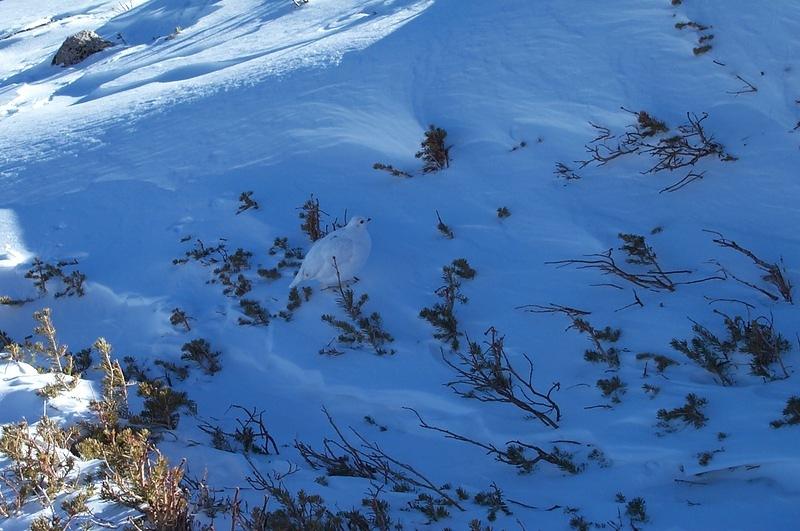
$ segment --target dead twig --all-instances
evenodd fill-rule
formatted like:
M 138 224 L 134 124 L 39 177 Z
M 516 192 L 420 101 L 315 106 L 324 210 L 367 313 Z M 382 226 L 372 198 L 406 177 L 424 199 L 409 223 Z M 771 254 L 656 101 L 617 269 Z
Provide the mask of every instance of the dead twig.
M 739 245 L 735 241 L 726 239 L 723 234 L 717 231 L 705 229 L 703 231 L 718 236 L 712 241 L 722 247 L 732 249 L 750 258 L 763 274 L 761 278 L 776 289 L 779 295 L 758 286 L 751 282 L 746 281 L 734 275 L 724 267 L 720 265 L 723 271 L 742 284 L 752 288 L 767 296 L 773 301 L 777 301 L 781 298 L 786 302 L 793 304 L 792 286 L 791 282 L 786 278 L 786 270 L 782 260 L 771 263 L 764 260 L 755 255 L 752 251 Z
M 538 463 L 545 462 L 555 465 L 561 469 L 574 474 L 580 472 L 580 468 L 563 456 L 555 452 L 548 452 L 540 447 L 516 440 L 508 441 L 504 450 L 490 443 L 484 443 L 456 433 L 449 430 L 428 424 L 414 408 L 403 407 L 416 415 L 421 428 L 441 433 L 447 438 L 482 448 L 488 455 L 492 455 L 497 461 L 514 466 L 524 473 L 530 473 Z M 535 455 L 529 456 L 526 451 L 532 451 Z
M 350 442 L 340 429 L 327 409 L 322 408 L 338 439 L 325 438 L 323 442 L 324 450 L 319 451 L 300 441 L 295 441 L 295 447 L 310 466 L 315 469 L 323 468 L 331 475 L 360 477 L 387 482 L 397 485 L 412 486 L 424 489 L 435 493 L 452 505 L 463 511 L 463 507 L 446 492 L 410 465 L 399 461 L 385 453 L 375 442 L 369 441 L 351 426 L 350 430 L 361 443 L 357 446 Z
M 560 389 L 560 383 L 553 383 L 546 392 L 539 392 L 533 385 L 533 362 L 527 355 L 523 354 L 528 366 L 527 374 L 522 375 L 511 362 L 504 348 L 504 339 L 493 326 L 484 333 L 487 338 L 484 349 L 479 343 L 468 340 L 468 348 L 466 353 L 455 351 L 455 361 L 451 361 L 442 350 L 442 359 L 457 375 L 456 379 L 445 384 L 459 396 L 489 403 L 501 403 L 513 405 L 550 427 L 557 428 L 561 417 L 560 408 L 551 397 L 552 393 Z
M 754 93 L 758 91 L 758 88 L 754 85 L 746 80 L 738 74 L 735 77 L 739 80 L 744 83 L 744 87 L 738 90 L 734 91 L 727 91 L 727 94 L 736 95 L 751 93 Z

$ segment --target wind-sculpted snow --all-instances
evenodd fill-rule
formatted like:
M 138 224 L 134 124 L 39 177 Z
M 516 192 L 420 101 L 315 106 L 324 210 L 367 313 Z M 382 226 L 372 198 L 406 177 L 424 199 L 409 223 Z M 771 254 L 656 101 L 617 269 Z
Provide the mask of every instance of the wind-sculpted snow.
M 168 101 L 173 103 L 237 85 L 252 84 L 269 77 L 285 75 L 297 69 L 335 64 L 348 52 L 364 48 L 392 33 L 427 9 L 433 0 L 322 1 L 297 9 L 289 2 L 242 0 L 200 2 L 151 0 L 144 2 L 104 2 L 83 16 L 62 15 L 45 17 L 22 27 L 40 26 L 28 33 L 17 33 L 0 42 L 0 64 L 0 127 L 4 156 L 18 160 L 31 155 L 19 146 L 40 139 L 46 128 L 45 140 L 63 147 L 58 136 L 77 132 L 98 123 L 137 119 Z M 69 33 L 66 29 L 96 26 L 97 32 L 117 45 L 73 69 L 53 69 L 50 64 L 51 55 Z M 49 2 L 41 2 L 41 14 L 56 7 Z M 30 111 L 31 116 L 13 116 Z

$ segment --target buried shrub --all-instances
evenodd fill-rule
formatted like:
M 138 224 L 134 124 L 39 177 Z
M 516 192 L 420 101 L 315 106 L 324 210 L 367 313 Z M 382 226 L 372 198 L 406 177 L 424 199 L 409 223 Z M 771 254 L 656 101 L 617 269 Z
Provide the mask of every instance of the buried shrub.
M 110 344 L 101 338 L 92 346 L 100 355 L 100 368 L 103 373 L 101 396 L 90 403 L 90 409 L 97 415 L 95 420 L 82 420 L 77 427 L 62 428 L 46 416 L 30 427 L 26 422 L 4 426 L 0 438 L 0 452 L 10 459 L 2 480 L 15 494 L 16 512 L 29 500 L 37 497 L 51 513 L 30 523 L 32 529 L 43 530 L 82 528 L 90 526 L 111 527 L 109 522 L 98 518 L 88 509 L 87 501 L 94 493 L 93 484 L 99 476 L 81 473 L 78 459 L 101 459 L 100 476 L 103 480 L 100 497 L 138 508 L 143 514 L 130 520 L 134 527 L 158 530 L 190 530 L 191 519 L 188 512 L 188 499 L 180 484 L 183 472 L 181 466 L 171 468 L 150 442 L 148 431 L 131 427 L 121 428 L 120 419 L 127 418 L 127 385 L 120 364 L 112 358 Z M 66 349 L 57 343 L 49 312 L 37 312 L 39 325 L 35 331 L 47 339 L 41 350 L 48 351 L 53 370 L 65 369 Z M 134 423 L 149 416 L 156 420 L 163 416 L 157 409 L 167 407 L 157 402 L 169 393 L 162 392 L 160 396 L 144 392 L 152 402 L 145 406 L 153 412 L 130 420 Z M 74 489 L 78 491 L 61 504 L 62 514 L 57 514 L 53 501 L 55 496 Z M 0 496 L 0 515 L 9 516 L 7 500 Z M 146 382 L 140 383 L 140 388 L 162 389 L 160 382 Z M 177 420 L 171 418 L 161 423 L 175 425 Z M 85 515 L 80 523 L 76 520 L 79 515 Z
M 329 233 L 345 226 L 347 223 L 342 223 L 335 219 L 330 223 L 323 226 L 322 222 L 323 216 L 330 217 L 326 212 L 321 209 L 319 200 L 312 194 L 308 200 L 300 207 L 299 217 L 302 221 L 300 228 L 309 238 L 313 242 L 317 241 L 325 236 Z M 346 210 L 345 213 L 345 222 L 347 215 Z
M 649 362 L 651 360 L 655 363 L 656 369 L 659 374 L 662 374 L 668 368 L 672 366 L 678 365 L 678 362 L 666 356 L 657 354 L 647 353 L 645 352 L 636 354 L 636 360 L 645 360 Z
M 187 332 L 191 330 L 189 322 L 192 318 L 187 315 L 184 311 L 178 308 L 174 308 L 170 316 L 170 323 L 175 327 L 179 326 L 183 326 Z
M 308 302 L 310 299 L 313 292 L 312 288 L 308 286 L 301 287 L 303 288 L 292 287 L 289 292 L 287 303 L 285 309 L 278 312 L 278 316 L 288 322 L 292 319 L 294 312 L 300 308 L 304 302 Z
M 437 432 L 443 434 L 445 438 L 455 440 L 481 448 L 489 455 L 493 456 L 497 461 L 513 466 L 521 473 L 527 474 L 533 472 L 537 465 L 542 462 L 550 464 L 569 474 L 580 474 L 585 468 L 585 463 L 575 463 L 574 458 L 575 454 L 566 451 L 554 445 L 551 451 L 546 451 L 542 447 L 517 440 L 507 441 L 505 448 L 473 439 L 447 429 L 432 425 L 427 423 L 415 409 L 404 407 L 416 415 L 421 428 Z M 572 441 L 564 441 L 576 444 L 583 445 Z
M 108 478 L 103 482 L 101 497 L 142 511 L 148 528 L 160 531 L 191 531 L 193 527 L 193 519 L 189 512 L 188 493 L 181 484 L 185 472 L 183 463 L 175 467 L 171 467 L 165 457 L 156 449 L 150 448 L 155 458 L 144 452 L 137 460 L 132 462 L 133 473 L 123 474 L 111 468 Z
M 86 279 L 85 275 L 77 270 L 67 273 L 63 269 L 74 266 L 78 264 L 77 260 L 58 261 L 54 264 L 47 263 L 38 258 L 35 258 L 31 267 L 25 274 L 25 278 L 31 279 L 41 296 L 49 292 L 47 288 L 49 282 L 53 280 L 60 281 L 62 289 L 54 294 L 55 298 L 76 296 L 81 297 L 85 295 L 84 283 Z
M 241 298 L 252 290 L 252 281 L 245 277 L 244 272 L 250 269 L 250 260 L 252 253 L 241 248 L 236 249 L 233 253 L 228 253 L 226 241 L 222 238 L 217 246 L 206 247 L 202 240 L 197 239 L 194 248 L 184 252 L 184 257 L 172 260 L 173 265 L 182 265 L 195 261 L 206 267 L 212 267 L 213 277 L 206 282 L 210 284 L 219 284 L 223 286 L 223 293 L 228 296 Z
M 596 383 L 596 385 L 601 391 L 604 396 L 611 399 L 611 402 L 617 404 L 621 402 L 621 395 L 625 394 L 627 385 L 617 376 L 613 376 L 612 378 L 606 379 L 599 379 Z
M 646 501 L 641 497 L 636 497 L 627 502 L 625 513 L 630 520 L 632 525 L 635 523 L 646 523 L 649 519 L 646 510 Z
M 785 408 L 783 410 L 783 418 L 771 422 L 770 425 L 774 428 L 778 428 L 790 425 L 800 425 L 800 396 L 792 396 L 787 400 Z
M 84 350 L 74 354 L 68 351 L 67 346 L 58 342 L 56 329 L 52 321 L 52 314 L 48 307 L 34 313 L 33 316 L 37 323 L 33 333 L 41 339 L 32 343 L 28 341 L 23 345 L 12 343 L 5 345 L 5 350 L 13 361 L 27 361 L 34 365 L 37 365 L 37 357 L 44 357 L 49 363 L 47 369 L 37 366 L 40 372 L 48 372 L 53 375 L 54 379 L 52 383 L 47 384 L 37 391 L 39 395 L 51 399 L 76 387 L 79 381 L 78 369 L 85 369 L 91 362 L 91 355 Z
M 138 394 L 145 399 L 144 408 L 140 414 L 131 417 L 131 422 L 149 427 L 173 430 L 178 426 L 181 409 L 196 415 L 196 403 L 189 399 L 187 392 L 175 391 L 162 381 L 156 380 L 138 382 Z
M 346 438 L 327 410 L 323 409 L 331 426 L 336 434 L 336 439 L 324 438 L 322 449 L 318 450 L 301 441 L 295 441 L 295 447 L 308 464 L 315 470 L 323 469 L 332 476 L 358 477 L 378 480 L 390 484 L 399 492 L 405 492 L 413 488 L 421 489 L 437 495 L 449 504 L 463 510 L 463 508 L 440 487 L 410 465 L 400 462 L 384 452 L 377 443 L 369 441 L 351 426 L 350 430 L 357 439 L 355 443 Z
M 195 362 L 206 375 L 212 375 L 220 371 L 222 367 L 219 361 L 220 356 L 220 352 L 212 351 L 210 344 L 206 339 L 195 339 L 183 345 L 181 349 L 183 353 L 180 359 Z
M 362 499 L 362 505 L 369 511 L 366 515 L 357 509 L 344 511 L 330 509 L 321 496 L 300 490 L 294 495 L 281 483 L 273 481 L 258 490 L 266 490 L 268 494 L 262 506 L 252 509 L 248 515 L 236 510 L 231 527 L 248 531 L 286 530 L 321 531 L 370 531 L 386 531 L 403 528 L 399 524 L 395 526 L 391 521 L 388 502 L 378 498 L 381 489 L 376 487 L 370 491 L 370 497 Z M 280 507 L 268 511 L 268 502 L 275 502 Z
M 726 274 L 738 282 L 756 290 L 776 302 L 782 299 L 786 302 L 793 303 L 793 286 L 787 277 L 787 271 L 782 259 L 775 262 L 769 262 L 757 256 L 750 250 L 740 245 L 736 242 L 725 238 L 723 234 L 716 231 L 704 230 L 716 236 L 712 241 L 722 247 L 731 249 L 749 258 L 760 271 L 762 280 L 771 286 L 771 289 L 767 289 L 733 275 L 727 268 L 720 266 Z
M 677 277 L 692 274 L 691 270 L 675 270 L 662 267 L 654 250 L 647 242 L 644 236 L 619 232 L 618 236 L 623 245 L 617 250 L 624 252 L 626 263 L 635 267 L 625 267 L 619 264 L 614 256 L 614 248 L 602 253 L 590 254 L 581 259 L 571 259 L 545 262 L 559 267 L 573 266 L 579 269 L 597 270 L 604 275 L 614 276 L 626 281 L 638 287 L 654 291 L 675 291 L 678 286 L 706 282 L 712 280 L 725 280 L 724 276 L 713 276 L 696 279 L 690 279 L 682 280 Z
M 558 162 L 554 171 L 555 175 L 564 179 L 568 181 L 578 180 L 582 178 L 577 174 L 569 167 L 562 162 Z
M 675 432 L 679 427 L 678 423 L 682 423 L 685 425 L 690 425 L 697 429 L 704 427 L 708 420 L 702 411 L 707 404 L 707 400 L 691 393 L 686 396 L 686 403 L 682 406 L 671 410 L 661 409 L 656 413 L 659 420 L 657 426 L 667 432 Z
M 428 520 L 428 524 L 450 517 L 450 514 L 447 508 L 447 500 L 441 499 L 437 499 L 426 493 L 420 493 L 415 500 L 408 502 L 408 507 L 422 513 Z
M 0 452 L 9 458 L 11 463 L 3 479 L 5 483 L 15 494 L 14 505 L 17 511 L 28 501 L 33 498 L 38 498 L 43 506 L 49 506 L 49 500 L 58 493 L 67 490 L 70 486 L 69 476 L 76 468 L 76 460 L 67 450 L 78 438 L 78 431 L 74 428 L 62 429 L 56 422 L 45 416 L 32 427 L 25 421 L 4 426 L 0 438 Z
M 84 433 L 82 440 L 75 445 L 75 449 L 83 459 L 103 459 L 104 465 L 101 498 L 135 508 L 144 514 L 130 521 L 138 529 L 142 520 L 145 528 L 161 531 L 187 531 L 192 529 L 192 518 L 189 512 L 188 494 L 181 484 L 184 472 L 183 463 L 173 468 L 152 444 L 148 430 L 119 426 L 119 418 L 127 416 L 127 399 L 125 378 L 119 362 L 111 358 L 111 346 L 102 338 L 94 344 L 101 355 L 101 368 L 104 373 L 102 398 L 92 403 L 92 408 L 98 415 L 99 424 L 83 423 Z M 139 383 L 139 394 L 145 397 L 145 408 L 141 415 L 129 418 L 132 423 L 144 423 L 172 430 L 177 426 L 178 418 L 177 410 L 183 406 L 193 410 L 194 404 L 182 393 L 176 393 L 159 381 L 144 380 Z
M 629 126 L 627 131 L 618 135 L 613 134 L 610 129 L 590 122 L 591 126 L 598 132 L 598 136 L 585 146 L 590 158 L 582 163 L 582 167 L 592 164 L 604 165 L 621 156 L 632 154 L 640 154 L 649 155 L 656 163 L 644 173 L 654 173 L 665 170 L 671 171 L 689 166 L 693 166 L 701 159 L 711 156 L 727 161 L 736 159 L 725 152 L 724 147 L 705 131 L 703 123 L 708 117 L 707 113 L 699 115 L 687 112 L 687 122 L 679 126 L 676 133 L 670 136 L 664 134 L 669 130 L 665 123 L 656 119 L 644 111 L 638 112 L 627 111 L 636 116 L 636 123 Z
M 437 209 L 436 213 L 438 222 L 437 225 L 437 229 L 445 238 L 450 239 L 454 239 L 454 233 L 452 229 L 443 221 Z
M 470 265 L 465 258 L 453 260 L 452 265 L 444 266 L 442 277 L 444 281 L 444 285 L 438 288 L 435 293 L 441 300 L 429 308 L 424 308 L 420 312 L 419 316 L 427 321 L 438 330 L 434 333 L 434 337 L 450 344 L 451 350 L 458 351 L 460 344 L 458 337 L 463 335 L 458 329 L 458 323 L 454 312 L 456 303 L 464 304 L 468 303 L 468 298 L 461 293 L 461 281 L 474 279 L 476 272 Z
M 413 176 L 407 172 L 394 167 L 393 165 L 389 164 L 377 163 L 377 162 L 373 165 L 373 169 L 387 172 L 394 176 L 399 177 L 411 178 Z
M 570 327 L 588 336 L 594 348 L 588 349 L 584 352 L 584 359 L 589 362 L 594 363 L 603 363 L 607 364 L 609 368 L 614 370 L 618 369 L 620 365 L 619 350 L 614 344 L 618 341 L 622 333 L 620 329 L 613 329 L 608 326 L 601 329 L 594 328 L 587 320 L 579 317 L 573 317 L 573 321 Z
M 452 146 L 447 146 L 445 140 L 448 134 L 444 129 L 430 125 L 428 130 L 425 133 L 425 137 L 421 145 L 421 150 L 414 155 L 423 161 L 423 173 L 429 173 L 436 172 L 448 168 L 450 164 L 450 157 L 449 152 Z
M 235 409 L 242 412 L 243 416 L 235 418 L 237 425 L 233 431 L 225 431 L 222 427 L 203 422 L 198 425 L 199 429 L 211 435 L 213 448 L 225 451 L 247 454 L 251 453 L 265 455 L 280 454 L 275 440 L 270 433 L 263 418 L 265 412 L 254 408 L 250 410 L 238 405 L 232 405 L 229 409 Z
M 93 347 L 99 352 L 101 357 L 100 368 L 103 372 L 102 389 L 101 399 L 90 402 L 90 407 L 97 415 L 101 426 L 106 427 L 116 426 L 121 418 L 127 418 L 129 415 L 127 397 L 127 383 L 122 369 L 118 360 L 112 359 L 111 355 L 112 347 L 104 338 L 98 338 Z
M 321 216 L 322 212 L 320 208 L 319 200 L 311 196 L 303 205 L 299 214 L 300 219 L 304 221 L 300 227 L 302 231 L 306 233 L 312 242 L 316 241 L 325 236 L 325 232 L 321 226 Z
M 261 305 L 258 301 L 251 299 L 247 299 L 243 298 L 238 301 L 244 317 L 238 317 L 238 324 L 244 326 L 267 326 L 270 321 L 270 314 Z
M 731 317 L 719 312 L 715 312 L 722 316 L 726 335 L 719 337 L 703 326 L 693 321 L 692 331 L 696 334 L 691 340 L 672 340 L 671 346 L 712 374 L 719 383 L 726 386 L 734 385 L 733 372 L 736 365 L 732 354 L 737 352 L 747 355 L 751 374 L 770 380 L 787 378 L 789 375 L 781 357 L 792 348 L 790 344 L 780 333 L 775 330 L 771 319 L 760 317 L 753 319 L 746 319 L 739 316 Z
M 622 108 L 636 117 L 636 121 L 620 134 L 615 134 L 607 127 L 589 122 L 598 135 L 585 146 L 589 158 L 581 162 L 581 168 L 591 165 L 603 166 L 620 157 L 628 155 L 646 155 L 651 157 L 652 167 L 642 172 L 652 174 L 666 170 L 670 172 L 684 168 L 689 168 L 689 173 L 675 183 L 661 190 L 669 192 L 675 191 L 696 180 L 703 179 L 704 172 L 696 172 L 692 169 L 699 161 L 708 157 L 714 157 L 724 161 L 732 161 L 737 159 L 725 151 L 724 146 L 718 142 L 704 129 L 703 123 L 708 117 L 707 112 L 700 115 L 687 112 L 687 122 L 678 126 L 676 133 L 668 135 L 669 129 L 666 124 L 645 111 L 635 112 Z
M 492 483 L 489 490 L 476 493 L 474 497 L 475 503 L 482 506 L 487 507 L 488 511 L 487 519 L 491 522 L 496 520 L 497 514 L 501 512 L 506 515 L 511 515 L 511 512 L 500 488 L 494 483 Z
M 395 339 L 383 327 L 382 317 L 376 311 L 368 315 L 364 313 L 363 307 L 369 299 L 368 295 L 364 293 L 357 297 L 353 289 L 344 287 L 338 272 L 337 266 L 337 274 L 338 282 L 336 288 L 338 292 L 337 304 L 345 313 L 348 320 L 338 319 L 330 314 L 322 315 L 321 319 L 339 331 L 339 335 L 334 339 L 341 345 L 351 348 L 358 348 L 366 344 L 370 346 L 377 355 L 395 354 L 395 350 L 387 347 L 387 343 L 392 343 Z M 341 352 L 334 348 L 329 347 L 319 352 L 323 354 L 340 354 Z M 334 257 L 334 266 L 336 267 L 336 261 Z
M 250 209 L 259 209 L 259 203 L 252 198 L 254 191 L 247 191 L 241 193 L 239 199 L 240 205 L 235 214 L 238 215 Z
M 560 408 L 551 397 L 552 393 L 560 389 L 560 383 L 553 383 L 546 392 L 538 391 L 533 384 L 533 363 L 527 355 L 523 355 L 528 365 L 527 369 L 520 370 L 512 364 L 504 348 L 504 336 L 500 336 L 493 326 L 484 334 L 488 339 L 482 344 L 468 340 L 467 354 L 456 350 L 456 360 L 451 362 L 443 352 L 442 356 L 445 362 L 456 374 L 456 379 L 446 384 L 459 396 L 484 402 L 510 404 L 550 427 L 557 428 L 561 417 Z

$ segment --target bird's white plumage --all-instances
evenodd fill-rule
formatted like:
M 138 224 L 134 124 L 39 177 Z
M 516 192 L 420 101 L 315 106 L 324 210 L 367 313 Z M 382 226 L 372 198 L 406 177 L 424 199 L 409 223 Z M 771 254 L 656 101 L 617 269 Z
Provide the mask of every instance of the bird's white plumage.
M 371 249 L 371 239 L 367 229 L 368 219 L 361 217 L 353 217 L 346 226 L 333 232 L 318 240 L 314 243 L 306 255 L 296 276 L 290 285 L 291 288 L 306 280 L 315 280 L 324 286 L 336 285 L 340 276 L 343 282 L 352 279 L 365 264 Z M 337 278 L 337 267 L 339 276 Z

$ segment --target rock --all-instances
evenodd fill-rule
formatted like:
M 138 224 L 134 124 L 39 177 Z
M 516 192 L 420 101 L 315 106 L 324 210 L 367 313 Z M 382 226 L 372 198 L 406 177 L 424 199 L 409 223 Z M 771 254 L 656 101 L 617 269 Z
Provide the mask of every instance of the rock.
M 54 65 L 70 66 L 79 63 L 89 56 L 113 45 L 114 44 L 103 39 L 93 31 L 89 30 L 83 30 L 67 38 L 54 56 L 52 63 Z

